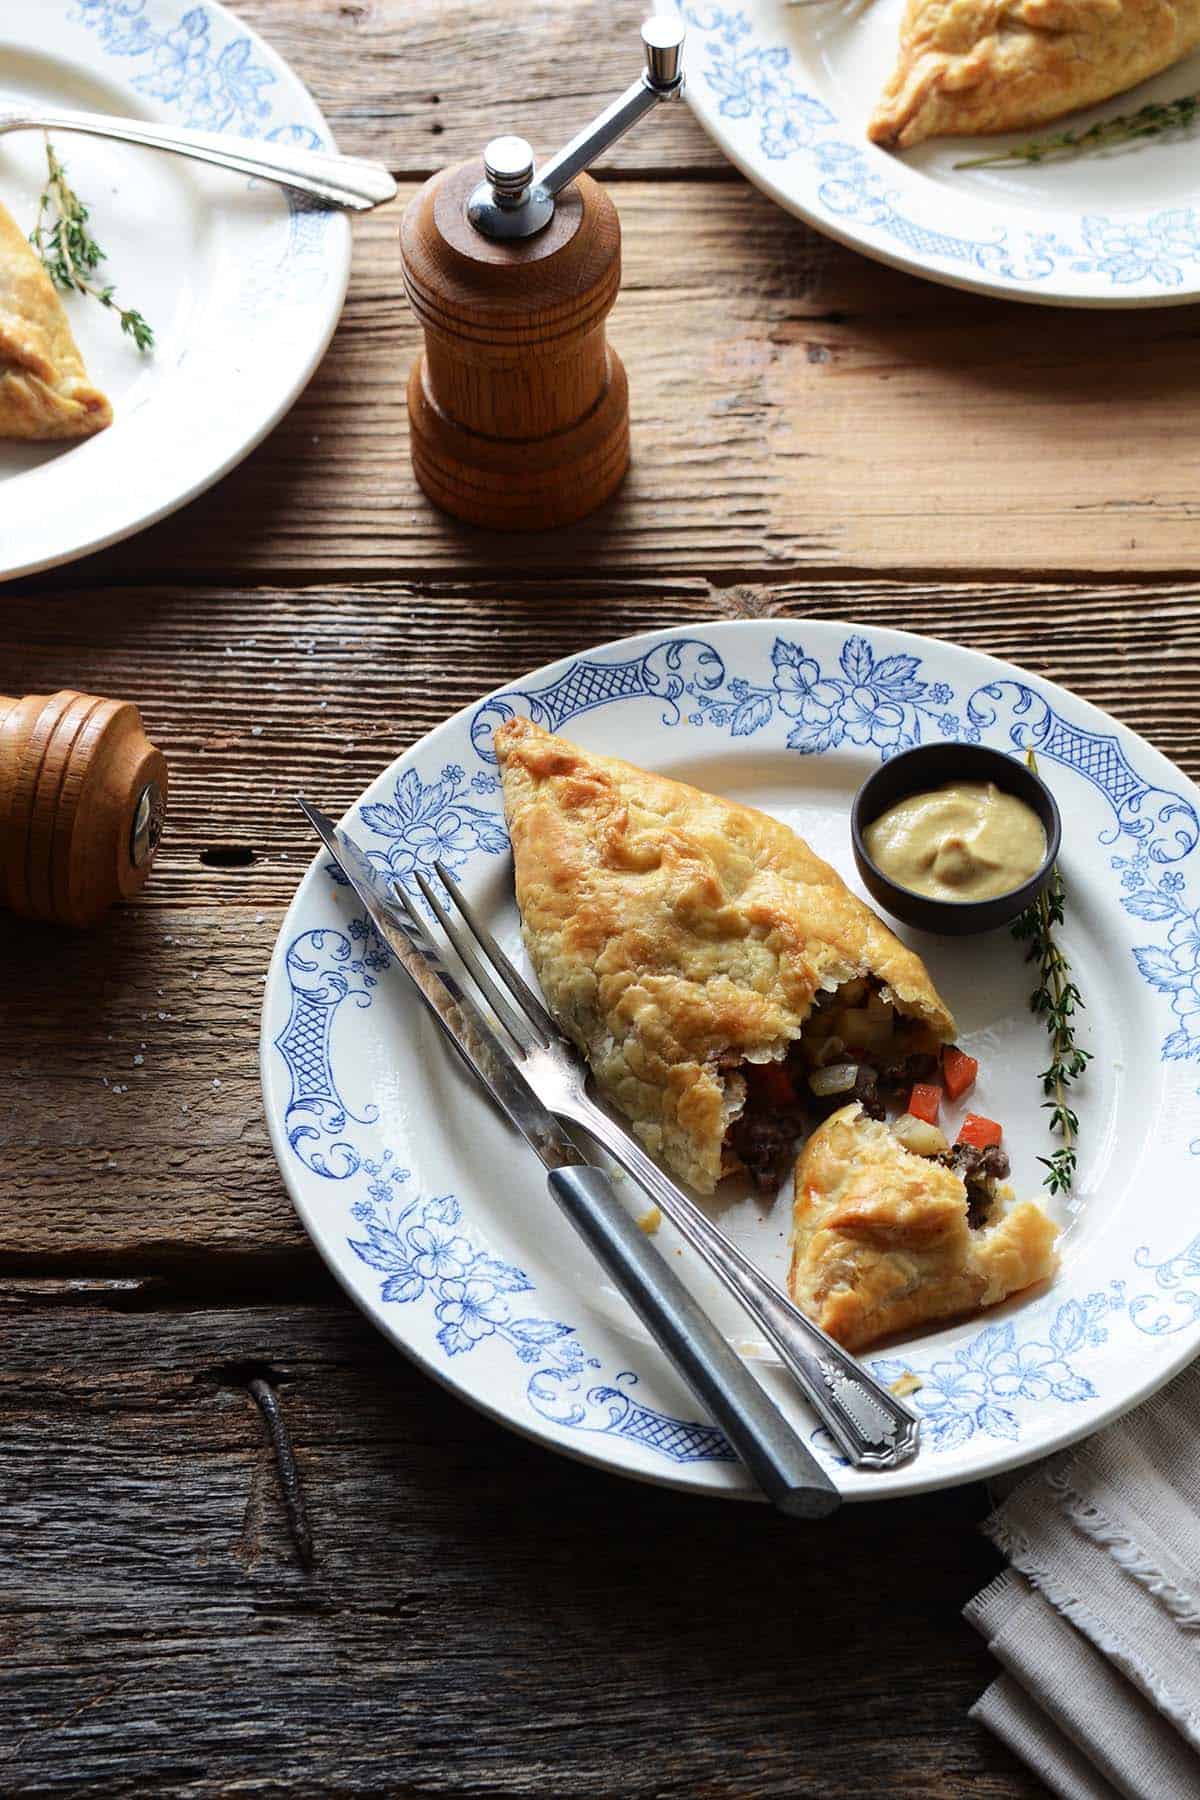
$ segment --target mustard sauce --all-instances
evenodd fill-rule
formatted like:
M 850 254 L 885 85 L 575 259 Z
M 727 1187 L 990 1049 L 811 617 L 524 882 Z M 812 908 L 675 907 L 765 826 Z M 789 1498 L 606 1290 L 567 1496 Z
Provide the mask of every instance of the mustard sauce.
M 863 837 L 870 856 L 888 878 L 910 891 L 939 900 L 964 903 L 992 898 L 1013 891 L 1038 872 L 1046 856 L 1046 836 L 1038 815 L 1023 801 L 987 782 L 962 782 L 902 798 L 868 826 Z

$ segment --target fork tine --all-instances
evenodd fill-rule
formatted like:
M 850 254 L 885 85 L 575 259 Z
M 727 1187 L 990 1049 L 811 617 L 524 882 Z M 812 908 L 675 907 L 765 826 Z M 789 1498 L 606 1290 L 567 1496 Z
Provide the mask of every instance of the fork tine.
M 512 963 L 493 935 L 482 923 L 473 905 L 467 898 L 457 880 L 440 859 L 434 866 L 449 896 L 484 954 L 531 1022 L 549 1042 L 562 1041 L 563 1033 L 542 1002 Z
M 398 921 L 412 945 L 441 979 L 452 982 L 460 995 L 463 991 L 463 983 L 453 972 L 429 926 L 400 882 L 394 879 L 390 882 L 390 891 L 404 911 L 405 921 Z M 497 1011 L 497 1020 L 522 1051 L 526 1043 L 508 1028 L 501 1013 Z M 437 916 L 441 911 L 436 899 L 420 876 L 417 877 Z
M 403 921 L 398 921 L 413 947 L 436 973 L 450 972 L 440 947 L 433 935 L 427 922 L 417 910 L 411 898 L 398 880 L 393 879 L 390 884 L 390 892 L 403 910 L 405 917 Z
M 492 978 L 472 942 L 445 910 L 427 879 L 419 870 L 414 870 L 414 877 L 437 922 L 446 935 L 459 957 L 509 1035 L 522 1050 L 529 1048 L 530 1030 L 527 1022 Z

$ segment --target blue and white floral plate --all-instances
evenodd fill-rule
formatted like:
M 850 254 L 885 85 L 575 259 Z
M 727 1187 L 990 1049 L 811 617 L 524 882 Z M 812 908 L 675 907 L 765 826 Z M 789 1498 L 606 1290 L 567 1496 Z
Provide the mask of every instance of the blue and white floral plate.
M 991 1475 L 1084 1435 L 1147 1395 L 1200 1349 L 1200 794 L 1160 753 L 1093 707 L 998 660 L 914 635 L 830 623 L 765 620 L 648 634 L 549 666 L 455 716 L 394 762 L 344 819 L 377 862 L 416 892 L 414 873 L 446 857 L 512 953 L 521 954 L 491 735 L 497 722 L 518 710 L 586 745 L 766 809 L 799 829 L 856 886 L 847 825 L 852 794 L 879 759 L 920 740 L 978 739 L 1018 754 L 1033 744 L 1067 823 L 1062 863 L 1070 901 L 1064 940 L 1087 1002 L 1081 1035 L 1096 1057 L 1079 1089 L 1081 1177 L 1070 1205 L 1047 1202 L 1064 1223 L 1061 1271 L 1049 1289 L 873 1356 L 888 1377 L 916 1373 L 925 1447 L 913 1467 L 886 1477 L 836 1470 L 848 1497 L 896 1495 Z M 260 1050 L 271 1141 L 301 1220 L 349 1294 L 389 1337 L 446 1386 L 504 1423 L 559 1450 L 634 1476 L 698 1491 L 745 1495 L 743 1469 L 549 1201 L 540 1167 L 473 1088 L 399 978 L 348 891 L 318 854 L 290 907 L 269 969 Z M 982 1070 L 971 1105 L 1005 1123 L 1018 1193 L 1038 1195 L 1048 1138 L 1037 1073 L 1047 1064 L 1044 1032 L 1027 1010 L 1031 976 L 1019 946 L 1004 931 L 982 939 L 917 941 Z M 757 1262 L 782 1281 L 786 1262 L 787 1196 L 770 1206 L 726 1183 L 714 1212 Z M 678 1266 L 834 1468 L 837 1461 L 744 1318 L 685 1251 Z M 656 1240 L 673 1261 L 679 1245 L 665 1226 Z
M 960 170 L 962 160 L 1048 132 L 993 139 L 946 139 L 895 155 L 868 143 L 865 127 L 895 59 L 905 0 L 819 0 L 797 7 L 780 0 L 747 0 L 724 6 L 703 0 L 672 0 L 690 28 L 686 53 L 687 95 L 697 116 L 731 160 L 781 205 L 830 235 L 882 261 L 950 285 L 1036 302 L 1098 307 L 1146 306 L 1191 302 L 1200 294 L 1200 169 L 1193 130 L 1070 161 L 998 170 Z M 1069 121 L 1075 127 L 1200 89 L 1200 58 L 1191 57 L 1152 81 Z
M 113 427 L 80 445 L 36 446 L 0 443 L 0 579 L 60 564 L 143 529 L 206 488 L 248 454 L 293 404 L 322 357 L 340 316 L 349 272 L 350 227 L 343 214 L 309 209 L 275 188 L 161 153 L 83 137 L 54 138 L 108 257 L 101 270 L 123 303 L 141 309 L 156 332 L 156 350 L 142 357 L 100 306 L 73 294 L 65 302 L 90 372 L 114 403 Z M 161 120 L 211 131 L 333 148 L 328 128 L 302 83 L 259 37 L 211 0 L 10 0 L 0 0 L 0 92 L 38 102 Z M 42 134 L 30 131 L 0 140 L 0 200 L 24 228 L 32 228 L 46 168 Z

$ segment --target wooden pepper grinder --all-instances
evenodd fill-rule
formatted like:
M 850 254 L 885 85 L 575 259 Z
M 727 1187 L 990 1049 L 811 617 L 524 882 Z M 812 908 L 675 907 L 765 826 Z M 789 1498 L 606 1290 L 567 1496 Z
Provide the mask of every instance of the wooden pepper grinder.
M 629 460 L 628 391 L 623 365 L 606 342 L 605 320 L 617 296 L 620 278 L 620 225 L 612 200 L 582 170 L 657 103 L 680 95 L 683 27 L 677 20 L 655 17 L 641 28 L 647 63 L 639 79 L 536 173 L 531 147 L 519 136 L 493 138 L 481 159 L 444 170 L 425 184 L 404 213 L 400 236 L 406 292 L 424 331 L 425 348 L 413 364 L 408 390 L 412 456 L 417 479 L 434 504 L 472 524 L 511 530 L 538 530 L 576 520 L 600 505 L 618 486 Z
M 66 690 L 51 696 L 0 697 L 0 903 L 18 913 L 72 926 L 90 925 L 115 901 L 132 897 L 144 883 L 162 831 L 167 783 L 166 760 L 147 738 L 135 705 Z

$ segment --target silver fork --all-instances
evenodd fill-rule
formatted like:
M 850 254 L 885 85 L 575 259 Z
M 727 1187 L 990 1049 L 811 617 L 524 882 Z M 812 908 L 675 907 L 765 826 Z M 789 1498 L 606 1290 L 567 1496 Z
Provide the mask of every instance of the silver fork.
M 188 130 L 134 119 L 55 108 L 26 109 L 0 98 L 0 135 L 18 130 L 43 129 L 104 137 L 178 154 L 297 190 L 338 208 L 363 212 L 393 199 L 398 187 L 387 168 L 369 161 L 272 142 Z
M 589 1096 L 587 1062 L 496 942 L 444 863 L 433 865 L 459 917 L 451 916 L 426 877 L 418 871 L 415 878 L 433 915 L 515 1045 L 527 1080 L 547 1108 L 566 1122 L 580 1127 L 642 1187 L 756 1322 L 852 1465 L 870 1469 L 891 1469 L 913 1457 L 919 1445 L 919 1416 L 785 1297 L 755 1268 L 735 1245 L 649 1157 L 632 1136 Z M 434 947 L 429 928 L 398 882 L 391 890 L 404 909 L 419 947 Z

